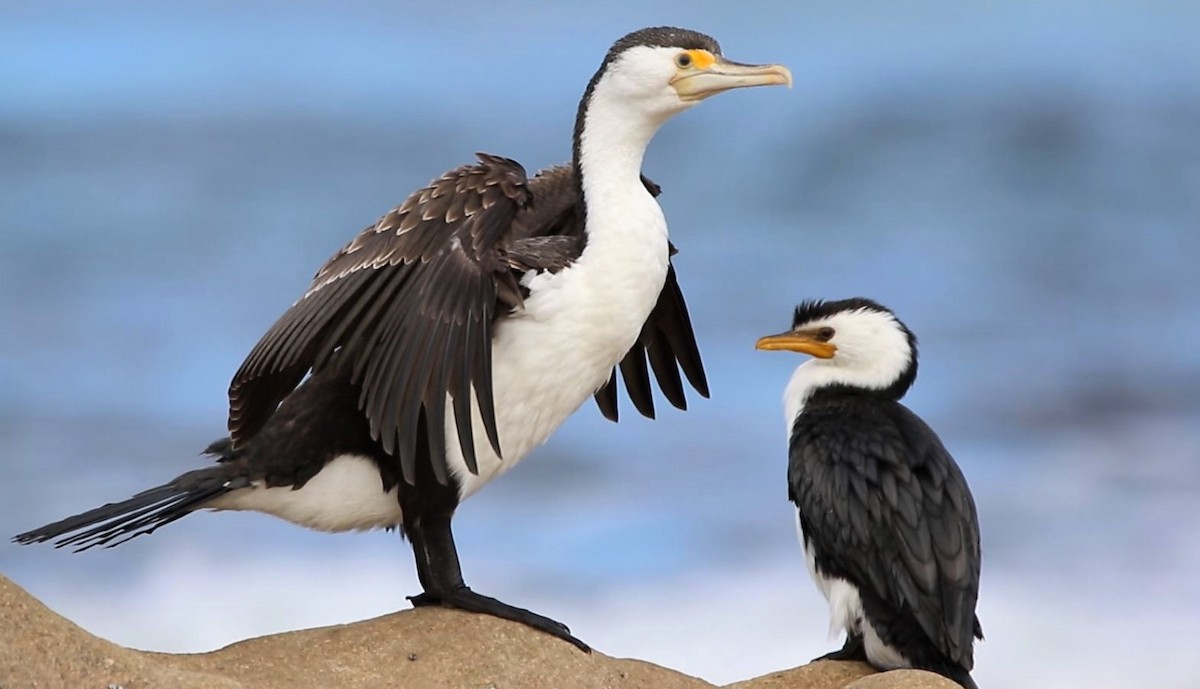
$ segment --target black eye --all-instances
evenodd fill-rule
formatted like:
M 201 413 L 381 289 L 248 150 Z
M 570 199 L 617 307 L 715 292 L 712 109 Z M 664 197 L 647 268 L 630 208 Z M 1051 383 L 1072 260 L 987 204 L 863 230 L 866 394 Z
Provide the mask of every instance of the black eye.
M 835 332 L 834 328 L 828 327 L 821 327 L 817 332 L 817 337 L 822 341 L 829 341 L 834 336 Z
M 675 61 L 678 67 L 682 68 L 686 68 L 690 66 L 693 62 L 692 58 L 690 54 L 685 52 L 686 53 L 681 53 L 676 57 Z

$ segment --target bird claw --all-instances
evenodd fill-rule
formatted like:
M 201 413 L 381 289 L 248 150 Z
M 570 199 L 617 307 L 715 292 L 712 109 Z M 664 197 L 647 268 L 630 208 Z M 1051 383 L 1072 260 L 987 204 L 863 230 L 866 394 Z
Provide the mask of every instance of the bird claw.
M 831 652 L 814 659 L 812 662 L 823 661 L 827 660 L 832 661 L 867 661 L 862 635 L 851 634 L 846 640 L 842 648 Z
M 431 606 L 437 606 L 442 604 L 442 600 L 437 596 L 428 592 L 423 592 L 416 595 L 406 597 L 415 608 Z
M 566 625 L 536 613 L 509 605 L 492 598 L 476 593 L 467 587 L 461 586 L 440 594 L 425 592 L 408 598 L 415 607 L 440 604 L 444 607 L 489 615 L 520 623 L 543 632 L 572 644 L 584 652 L 590 653 L 591 649 L 588 645 L 570 634 L 570 630 Z

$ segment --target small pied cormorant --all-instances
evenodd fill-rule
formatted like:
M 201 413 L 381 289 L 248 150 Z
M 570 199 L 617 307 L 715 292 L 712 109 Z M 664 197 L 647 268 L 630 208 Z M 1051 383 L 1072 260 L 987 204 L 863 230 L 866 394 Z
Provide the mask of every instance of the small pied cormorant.
M 615 42 L 590 81 L 577 111 L 571 164 L 548 169 L 531 178 L 512 160 L 490 155 L 440 176 L 362 232 L 320 268 L 307 292 L 270 328 L 250 353 L 230 384 L 229 435 L 207 448 L 217 463 L 140 494 L 19 535 L 15 540 L 87 547 L 124 542 L 201 509 L 257 510 L 326 532 L 398 526 L 411 543 L 423 592 L 411 599 L 415 605 L 440 605 L 516 620 L 588 649 L 560 623 L 474 592 L 464 584 L 449 522 L 460 502 L 524 458 L 592 395 L 607 418 L 617 419 L 617 368 L 638 411 L 653 416 L 649 370 L 672 405 L 687 407 L 680 372 L 705 397 L 707 385 L 686 307 L 673 271 L 666 220 L 656 200 L 659 188 L 641 175 L 642 156 L 660 124 L 708 97 L 735 88 L 792 83 L 785 66 L 741 64 L 725 60 L 715 39 L 695 31 L 659 26 L 634 32 Z
M 758 339 L 757 349 L 798 351 L 815 357 L 796 368 L 783 396 L 789 437 L 788 494 L 797 507 L 797 524 L 810 573 L 831 607 L 831 628 L 846 630 L 845 646 L 822 659 L 862 659 L 879 669 L 914 668 L 935 672 L 972 689 L 973 643 L 983 635 L 976 613 L 981 558 L 977 510 L 963 474 L 934 431 L 899 401 L 913 384 L 917 371 L 916 337 L 889 309 L 864 298 L 828 302 L 806 301 L 796 308 L 791 331 Z

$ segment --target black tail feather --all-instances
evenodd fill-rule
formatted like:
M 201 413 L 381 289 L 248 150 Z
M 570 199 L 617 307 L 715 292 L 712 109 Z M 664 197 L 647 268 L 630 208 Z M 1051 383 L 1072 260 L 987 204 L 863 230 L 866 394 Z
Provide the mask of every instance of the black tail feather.
M 45 542 L 57 539 L 55 547 L 74 546 L 77 553 L 97 546 L 113 547 L 140 535 L 152 533 L 159 528 L 185 516 L 215 497 L 246 484 L 244 479 L 232 481 L 226 480 L 224 471 L 220 466 L 186 473 L 167 484 L 146 490 L 126 500 L 105 505 L 15 536 L 14 542 L 25 544 Z

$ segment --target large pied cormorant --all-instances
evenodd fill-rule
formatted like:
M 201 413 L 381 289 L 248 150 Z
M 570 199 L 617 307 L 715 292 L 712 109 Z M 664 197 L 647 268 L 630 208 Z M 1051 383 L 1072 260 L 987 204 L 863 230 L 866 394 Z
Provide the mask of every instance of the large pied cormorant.
M 459 504 L 543 442 L 593 394 L 605 417 L 617 420 L 616 368 L 639 412 L 653 416 L 649 369 L 673 406 L 687 407 L 679 369 L 702 396 L 709 393 L 691 325 L 670 259 L 673 252 L 656 185 L 640 175 L 644 152 L 660 124 L 708 97 L 734 88 L 791 83 L 790 72 L 781 65 L 746 65 L 725 60 L 714 38 L 689 30 L 661 26 L 633 32 L 614 43 L 587 87 L 577 112 L 571 164 L 546 169 L 532 179 L 512 160 L 490 155 L 443 174 L 365 230 L 321 267 L 307 292 L 261 337 L 230 385 L 229 435 L 207 448 L 217 466 L 189 472 L 162 486 L 17 536 L 24 544 L 59 538 L 60 546 L 114 545 L 202 509 L 263 511 L 314 529 L 337 531 L 400 527 L 411 543 L 423 592 L 411 599 L 415 605 L 444 605 L 514 620 L 588 648 L 553 620 L 475 593 L 464 584 L 449 522 Z
M 917 371 L 916 336 L 889 310 L 871 300 L 857 298 L 831 302 L 809 301 L 796 307 L 791 331 L 758 339 L 757 349 L 798 351 L 815 357 L 796 368 L 783 396 L 789 437 L 788 494 L 796 506 L 798 528 L 810 574 L 830 605 L 832 629 L 843 628 L 847 634 L 844 647 L 822 658 L 866 660 L 878 669 L 915 668 L 935 672 L 972 689 L 973 643 L 983 632 L 975 614 L 981 563 L 978 519 L 975 505 L 963 474 L 934 431 L 899 401 L 913 384 Z

